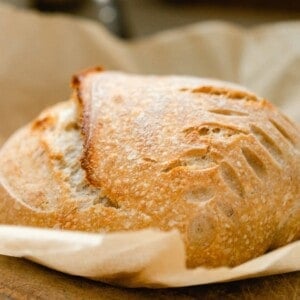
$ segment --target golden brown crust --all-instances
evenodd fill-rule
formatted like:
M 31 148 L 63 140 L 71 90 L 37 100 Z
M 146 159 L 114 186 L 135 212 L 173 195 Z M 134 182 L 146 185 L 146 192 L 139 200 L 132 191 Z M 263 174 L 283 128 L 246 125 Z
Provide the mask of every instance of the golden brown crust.
M 223 96 L 227 98 L 240 100 L 253 101 L 257 101 L 259 100 L 257 96 L 248 92 L 243 91 L 235 90 L 229 88 L 209 86 L 203 86 L 192 89 L 191 93 L 201 93 L 218 96 Z M 189 89 L 180 89 L 184 91 Z
M 89 180 L 92 184 L 101 188 L 106 196 L 114 201 L 122 209 L 129 208 L 144 212 L 150 217 L 151 225 L 166 230 L 176 227 L 181 231 L 187 244 L 188 264 L 192 266 L 204 264 L 213 266 L 223 264 L 234 265 L 266 251 L 272 246 L 272 240 L 282 215 L 295 207 L 295 203 L 299 197 L 298 185 L 299 179 L 299 157 L 295 143 L 299 148 L 299 133 L 289 126 L 274 107 L 270 103 L 247 92 L 216 84 L 212 86 L 205 85 L 196 87 L 191 86 L 182 90 L 182 83 L 168 77 L 152 78 L 101 73 L 103 74 L 87 74 L 80 87 L 83 98 L 83 120 L 89 124 L 85 133 L 85 146 L 83 164 Z M 282 198 L 289 194 L 294 196 L 284 204 Z M 281 212 L 274 211 L 281 203 Z
M 51 227 L 51 218 L 45 218 L 46 215 L 42 213 L 37 214 L 32 211 L 33 210 L 21 204 L 12 197 L 0 183 L 0 218 L 1 224 L 10 224 L 29 225 L 43 227 Z
M 30 162 L 31 153 L 42 147 L 46 155 L 39 158 L 46 162 L 45 177 L 39 185 L 42 192 L 51 180 L 54 189 L 58 190 L 59 198 L 38 212 L 23 205 L 21 199 L 2 196 L 8 211 L 4 210 L 0 215 L 1 222 L 89 231 L 106 231 L 135 230 L 148 227 L 155 227 L 166 231 L 177 227 L 186 243 L 188 267 L 201 265 L 212 266 L 228 265 L 233 266 L 300 237 L 300 134 L 298 128 L 267 101 L 235 86 L 222 82 L 186 77 L 164 77 L 128 75 L 115 72 L 101 72 L 97 68 L 82 73 L 73 80 L 77 109 L 75 113 L 76 125 L 60 124 L 61 115 L 75 103 L 61 104 L 45 113 L 36 121 L 12 138 L 5 147 L 0 158 L 2 177 L 13 192 L 18 188 L 12 183 L 21 176 L 20 170 L 29 167 L 18 158 L 26 156 Z M 83 180 L 83 190 L 77 191 L 76 176 L 65 174 L 76 174 L 80 160 L 88 178 Z M 74 158 L 72 143 L 78 144 L 78 124 L 81 125 L 83 143 L 80 156 Z M 25 199 L 28 205 L 38 207 L 37 195 Z M 24 137 L 31 140 L 31 148 L 21 148 Z M 13 208 L 16 203 L 22 206 L 21 215 Z M 26 193 L 27 181 L 17 187 Z M 61 135 L 67 139 L 58 146 L 57 140 Z M 65 142 L 72 144 L 62 151 Z M 70 151 L 71 161 L 65 158 Z

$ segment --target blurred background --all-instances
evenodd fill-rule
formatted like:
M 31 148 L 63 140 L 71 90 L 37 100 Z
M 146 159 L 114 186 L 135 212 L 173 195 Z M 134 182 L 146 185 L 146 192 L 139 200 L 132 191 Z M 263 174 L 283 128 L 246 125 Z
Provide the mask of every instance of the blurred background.
M 190 24 L 197 22 L 211 20 L 220 20 L 233 22 L 246 27 L 249 27 L 263 23 L 300 19 L 300 0 L 83 0 L 82 0 L 0 0 L 0 1 L 14 4 L 20 7 L 35 9 L 47 12 L 62 12 L 97 20 L 105 25 L 110 31 L 123 38 L 132 38 L 145 36 L 162 30 Z

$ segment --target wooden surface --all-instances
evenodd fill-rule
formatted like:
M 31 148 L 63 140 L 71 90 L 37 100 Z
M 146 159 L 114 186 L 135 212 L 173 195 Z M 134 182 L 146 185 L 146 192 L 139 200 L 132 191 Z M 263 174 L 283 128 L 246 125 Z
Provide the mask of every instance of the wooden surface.
M 71 276 L 48 269 L 23 259 L 0 256 L 0 299 L 53 299 L 57 300 L 64 299 L 168 299 L 274 299 L 300 299 L 300 272 L 228 283 L 185 288 L 152 290 L 148 289 L 130 289 L 120 288 L 78 277 Z

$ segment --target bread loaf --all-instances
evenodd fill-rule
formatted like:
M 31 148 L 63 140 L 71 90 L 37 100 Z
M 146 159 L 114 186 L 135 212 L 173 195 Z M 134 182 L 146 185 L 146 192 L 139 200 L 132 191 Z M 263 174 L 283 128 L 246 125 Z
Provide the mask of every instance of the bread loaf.
M 270 103 L 235 85 L 218 81 L 190 77 L 168 76 L 144 76 L 132 75 L 95 68 L 73 77 L 73 94 L 71 100 L 59 104 L 46 110 L 35 120 L 14 134 L 0 150 L 0 223 L 25 225 L 95 232 L 106 232 L 134 230 L 151 227 L 166 231 L 178 228 L 186 245 L 188 267 L 205 266 L 234 266 L 300 238 L 300 132 L 298 127 Z

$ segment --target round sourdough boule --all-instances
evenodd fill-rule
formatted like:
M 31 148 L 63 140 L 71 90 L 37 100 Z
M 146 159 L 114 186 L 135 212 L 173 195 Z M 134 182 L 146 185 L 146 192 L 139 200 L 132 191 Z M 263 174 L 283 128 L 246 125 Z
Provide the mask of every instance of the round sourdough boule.
M 167 231 L 175 228 L 180 231 L 186 246 L 188 266 L 234 266 L 283 245 L 300 238 L 300 133 L 298 127 L 268 102 L 235 85 L 218 81 L 190 77 L 129 75 L 117 72 L 103 72 L 95 68 L 73 78 L 74 95 L 72 100 L 61 103 L 45 111 L 35 120 L 14 134 L 0 150 L 0 223 L 6 223 L 98 232 L 133 230 L 152 227 Z

